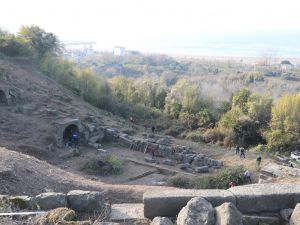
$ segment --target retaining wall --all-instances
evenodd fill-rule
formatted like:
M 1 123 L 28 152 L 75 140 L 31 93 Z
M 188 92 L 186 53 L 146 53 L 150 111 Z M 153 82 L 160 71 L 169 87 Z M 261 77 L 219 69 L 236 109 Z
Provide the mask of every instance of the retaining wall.
M 202 197 L 211 202 L 214 207 L 220 205 L 225 202 L 233 202 L 241 212 L 245 214 L 267 212 L 278 212 L 282 209 L 290 208 L 294 208 L 297 203 L 300 203 L 300 183 L 298 184 L 257 184 L 234 187 L 227 190 L 192 190 L 188 189 L 184 190 L 152 191 L 146 192 L 143 197 L 144 207 L 144 215 L 148 218 L 153 218 L 157 216 L 175 217 L 191 198 L 196 197 Z

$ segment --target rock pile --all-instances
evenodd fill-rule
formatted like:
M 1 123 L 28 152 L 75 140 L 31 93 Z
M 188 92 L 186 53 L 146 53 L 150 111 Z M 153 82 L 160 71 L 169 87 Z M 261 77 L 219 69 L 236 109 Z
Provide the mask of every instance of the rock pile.
M 279 214 L 277 213 L 267 213 L 263 214 L 243 215 L 236 207 L 232 202 L 226 202 L 214 208 L 210 202 L 205 199 L 201 197 L 195 197 L 190 200 L 185 207 L 183 207 L 177 216 L 176 224 L 179 225 L 300 225 L 300 202 L 296 205 L 295 209 L 285 209 L 281 210 Z M 165 217 L 155 217 L 150 225 L 170 225 L 174 224 L 171 220 L 171 218 Z
M 145 153 L 149 153 L 154 156 L 164 158 L 166 158 L 161 162 L 165 165 L 174 166 L 179 165 L 177 166 L 183 170 L 186 170 L 190 172 L 201 173 L 205 173 L 209 172 L 209 168 L 220 168 L 224 165 L 222 161 L 212 159 L 204 154 L 197 153 L 189 149 L 185 146 L 174 145 L 171 140 L 171 139 L 167 137 L 153 136 L 150 138 L 138 138 L 125 134 L 121 133 L 119 136 L 119 140 L 129 146 L 131 150 L 138 151 Z M 156 163 L 156 160 L 152 159 L 148 157 L 145 157 L 145 162 Z

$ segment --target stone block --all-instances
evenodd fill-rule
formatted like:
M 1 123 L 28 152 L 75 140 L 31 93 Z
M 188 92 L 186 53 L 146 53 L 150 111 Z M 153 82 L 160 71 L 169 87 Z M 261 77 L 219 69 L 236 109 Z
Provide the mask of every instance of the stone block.
M 211 203 L 214 207 L 226 202 L 232 202 L 234 205 L 236 202 L 235 196 L 230 192 L 226 190 L 218 190 L 214 189 L 210 190 L 196 190 L 186 189 L 184 190 L 166 190 L 150 191 L 146 192 L 143 196 L 144 208 L 144 213 L 145 217 L 149 218 L 153 218 L 157 216 L 166 217 L 175 217 L 179 212 L 187 203 L 190 200 L 195 197 L 202 197 Z

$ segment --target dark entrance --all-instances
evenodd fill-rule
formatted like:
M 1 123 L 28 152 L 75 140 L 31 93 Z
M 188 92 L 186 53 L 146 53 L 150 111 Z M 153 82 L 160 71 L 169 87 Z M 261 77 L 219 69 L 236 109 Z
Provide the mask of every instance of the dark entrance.
M 76 133 L 78 136 L 79 134 L 79 129 L 77 125 L 72 124 L 68 126 L 67 126 L 64 131 L 63 134 L 63 143 L 66 144 L 72 139 L 72 135 Z
M 5 92 L 1 90 L 0 91 L 0 105 L 7 105 L 8 103 Z

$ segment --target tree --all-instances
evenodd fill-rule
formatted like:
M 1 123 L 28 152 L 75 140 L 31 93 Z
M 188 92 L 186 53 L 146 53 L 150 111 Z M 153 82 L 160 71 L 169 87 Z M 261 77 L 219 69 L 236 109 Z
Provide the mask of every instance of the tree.
M 270 126 L 270 131 L 266 134 L 267 140 L 267 144 L 270 150 L 290 151 L 300 146 L 300 93 L 291 95 L 287 95 L 280 98 L 272 108 L 272 116 Z
M 250 117 L 246 116 L 241 116 L 236 122 L 236 123 L 233 128 L 234 134 L 234 142 L 238 144 L 245 147 L 249 147 L 250 145 L 254 145 L 262 142 L 262 137 L 259 131 L 259 126 L 258 122 L 254 121 Z
M 11 56 L 26 56 L 31 54 L 30 50 L 27 47 L 27 46 L 22 43 L 18 41 L 14 34 L 12 34 L 4 30 L 1 30 L 0 28 L 0 52 L 1 52 L 6 55 Z
M 27 45 L 35 52 L 37 59 L 41 59 L 45 57 L 46 54 L 60 55 L 62 47 L 61 46 L 58 38 L 53 33 L 49 33 L 45 31 L 37 26 L 30 25 L 32 26 L 22 26 L 19 31 L 17 35 L 17 37 L 19 40 Z
M 249 100 L 251 93 L 249 90 L 245 89 L 241 89 L 233 95 L 232 103 L 232 107 L 237 107 L 241 109 L 243 113 L 247 113 L 248 111 L 248 107 L 247 103 Z
M 180 112 L 178 114 L 178 110 L 179 108 L 181 112 L 187 112 L 190 114 L 196 114 L 200 111 L 208 107 L 208 103 L 202 96 L 200 90 L 200 88 L 192 84 L 186 79 L 182 79 L 177 81 L 175 85 L 171 88 L 170 92 L 167 94 L 166 101 L 165 109 L 166 113 L 173 116 L 177 119 Z
M 256 94 L 252 94 L 249 99 L 248 104 L 247 102 L 248 114 L 249 116 L 252 120 L 257 121 L 259 122 L 260 126 L 266 127 L 268 124 L 271 118 L 271 113 L 273 101 L 270 97 L 266 96 L 260 96 Z

